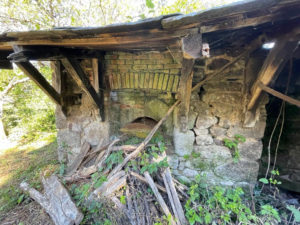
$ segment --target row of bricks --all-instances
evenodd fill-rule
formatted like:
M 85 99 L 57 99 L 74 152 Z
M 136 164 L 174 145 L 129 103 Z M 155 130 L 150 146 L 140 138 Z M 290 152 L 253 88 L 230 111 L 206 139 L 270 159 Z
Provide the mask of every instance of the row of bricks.
M 142 54 L 136 54 L 123 52 L 119 52 L 113 53 L 115 52 L 110 52 L 105 55 L 105 59 L 166 59 L 174 57 L 178 58 L 182 57 L 182 53 L 180 52 L 172 52 L 172 54 L 168 53 L 170 52 L 160 53 L 154 53 L 146 52 Z
M 148 69 L 152 70 L 163 69 L 181 69 L 181 65 L 175 64 L 167 64 L 163 65 L 163 64 L 152 65 L 148 65 L 142 64 L 144 65 L 106 65 L 106 69 L 120 69 L 137 70 L 144 70 Z
M 109 76 L 109 80 L 110 86 L 112 90 L 123 89 L 152 89 L 159 90 L 176 93 L 177 91 L 180 77 L 179 76 L 161 73 L 125 73 L 121 74 L 110 74 Z
M 121 65 L 128 64 L 126 65 L 139 64 L 137 65 L 144 64 L 148 64 L 152 65 L 161 64 L 178 64 L 171 58 L 167 58 L 169 59 L 154 60 L 156 59 L 117 59 L 107 60 L 105 61 L 107 65 L 111 64 L 115 65 L 116 64 Z

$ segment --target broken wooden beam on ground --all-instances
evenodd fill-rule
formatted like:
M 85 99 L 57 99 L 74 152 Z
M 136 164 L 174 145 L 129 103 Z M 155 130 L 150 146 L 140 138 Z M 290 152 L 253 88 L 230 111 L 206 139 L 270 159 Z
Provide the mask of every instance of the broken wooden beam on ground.
M 55 225 L 72 225 L 74 224 L 79 225 L 83 218 L 83 214 L 79 211 L 74 203 L 71 198 L 68 192 L 60 182 L 58 178 L 54 174 L 48 178 L 42 178 L 42 182 L 44 187 L 44 194 L 42 194 L 36 190 L 30 187 L 28 183 L 24 182 L 20 183 L 20 188 L 25 192 L 29 193 L 30 197 L 39 203 L 45 210 L 49 214 Z

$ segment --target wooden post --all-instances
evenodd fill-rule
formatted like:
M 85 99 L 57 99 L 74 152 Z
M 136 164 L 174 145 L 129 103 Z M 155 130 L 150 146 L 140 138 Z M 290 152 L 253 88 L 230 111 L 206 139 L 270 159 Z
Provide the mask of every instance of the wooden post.
M 103 104 L 101 104 L 101 100 L 99 96 L 92 85 L 91 84 L 88 78 L 81 67 L 78 61 L 78 60 L 65 57 L 61 61 L 65 68 L 77 84 L 90 98 L 95 104 L 99 107 L 100 111 L 104 110 Z M 102 118 L 102 121 L 104 121 L 104 118 Z
M 53 88 L 43 76 L 29 61 L 25 61 L 27 62 L 19 62 L 15 63 L 24 73 L 40 87 L 56 104 L 61 105 L 61 97 L 59 93 Z
M 194 64 L 195 59 L 201 57 L 202 45 L 202 37 L 200 32 L 195 34 L 191 34 L 186 37 L 182 39 L 182 45 L 183 59 L 182 63 L 181 76 L 179 86 L 179 99 L 181 100 L 181 104 L 179 110 L 179 116 L 180 128 L 181 132 L 186 132 L 187 130 L 189 108 L 190 106 L 190 100 L 192 89 L 193 70 Z

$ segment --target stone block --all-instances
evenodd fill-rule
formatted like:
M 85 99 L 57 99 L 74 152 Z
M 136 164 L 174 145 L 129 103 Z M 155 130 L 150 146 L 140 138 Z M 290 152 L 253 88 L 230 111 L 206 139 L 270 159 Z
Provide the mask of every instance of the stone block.
M 209 130 L 210 130 L 210 134 L 214 137 L 216 137 L 225 136 L 225 135 L 227 131 L 227 129 L 221 127 L 216 125 L 212 126 Z
M 101 140 L 104 144 L 108 139 L 108 124 L 106 123 L 101 122 L 97 120 L 87 125 L 84 129 L 83 139 L 89 143 L 90 145 L 94 146 L 98 145 Z
M 239 144 L 238 147 L 240 154 L 240 158 L 244 160 L 251 160 L 255 161 L 260 159 L 261 157 L 261 156 L 263 145 L 261 140 L 251 139 L 253 138 L 249 138 L 245 140 L 247 141 Z
M 147 65 L 134 65 L 133 68 L 133 70 L 143 70 L 147 69 Z
M 189 178 L 193 178 L 199 174 L 200 173 L 196 170 L 191 169 L 187 168 L 186 168 L 182 171 L 182 175 Z
M 165 64 L 164 67 L 166 69 L 180 69 L 182 66 L 179 64 Z
M 259 139 L 263 138 L 266 124 L 266 122 L 264 122 L 260 121 L 256 123 L 255 127 L 251 128 L 244 128 L 240 126 L 237 126 L 231 127 L 228 129 L 227 134 L 229 137 L 233 137 L 237 134 L 245 136 L 247 138 L 254 138 Z
M 252 183 L 256 182 L 259 168 L 259 164 L 258 162 L 250 161 L 239 160 L 238 164 L 233 162 L 222 165 L 221 165 L 215 168 L 214 173 L 218 176 L 224 180 L 235 182 L 247 182 Z
M 196 136 L 196 141 L 197 145 L 202 146 L 209 145 L 213 144 L 213 140 L 211 136 L 209 135 L 200 135 Z
M 169 163 L 170 168 L 175 170 L 176 169 L 178 168 L 179 163 L 179 159 L 177 155 L 167 155 L 168 165 Z
M 208 134 L 208 129 L 203 129 L 195 128 L 193 129 L 196 135 L 204 135 Z
M 196 122 L 196 128 L 201 129 L 203 129 L 208 128 L 212 126 L 218 122 L 218 119 L 216 117 L 208 115 L 205 115 L 199 114 Z
M 158 64 L 156 65 L 148 65 L 148 69 L 150 70 L 163 69 L 163 65 L 162 64 Z
M 174 130 L 173 134 L 175 151 L 179 156 L 189 155 L 191 154 L 193 150 L 193 146 L 195 139 L 194 133 L 193 132 L 189 130 L 185 133 L 179 132 L 181 131 L 177 128 L 174 128 Z
M 188 115 L 188 123 L 187 125 L 188 129 L 192 129 L 194 128 L 198 113 L 194 112 L 195 111 L 190 111 Z
M 232 161 L 232 156 L 230 151 L 227 147 L 223 146 L 212 145 L 210 146 L 194 146 L 194 152 L 200 156 L 193 159 L 192 158 L 193 165 L 198 168 L 200 164 L 204 167 L 209 168 L 214 168 L 215 166 L 222 165 L 224 164 Z

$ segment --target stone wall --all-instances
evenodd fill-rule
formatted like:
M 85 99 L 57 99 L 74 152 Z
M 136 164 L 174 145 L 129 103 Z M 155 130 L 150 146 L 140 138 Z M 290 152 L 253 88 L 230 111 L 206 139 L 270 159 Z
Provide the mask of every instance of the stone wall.
M 205 175 L 209 183 L 228 186 L 252 184 L 256 182 L 259 166 L 258 160 L 261 158 L 262 144 L 261 139 L 264 135 L 266 115 L 264 106 L 262 105 L 259 110 L 260 112 L 258 120 L 253 128 L 243 128 L 244 112 L 246 101 L 244 96 L 245 91 L 245 61 L 241 60 L 226 72 L 205 84 L 198 92 L 192 94 L 189 118 L 189 130 L 185 133 L 181 133 L 178 128 L 174 128 L 174 151 L 169 153 L 169 161 L 173 168 L 173 173 L 183 180 L 190 181 L 197 174 Z M 221 55 L 200 62 L 195 66 L 199 71 L 203 71 L 207 76 L 230 60 L 229 56 Z M 224 138 L 233 139 L 236 134 L 242 135 L 246 138 L 246 142 L 238 145 L 240 156 L 237 163 L 233 161 L 233 151 L 224 146 Z M 173 120 L 176 120 L 176 113 Z
M 230 185 L 245 185 L 256 181 L 259 166 L 257 162 L 261 155 L 262 146 L 261 139 L 264 133 L 265 125 L 265 115 L 264 104 L 259 109 L 258 117 L 254 127 L 244 129 L 243 125 L 247 88 L 245 72 L 246 66 L 245 60 L 241 60 L 225 72 L 208 82 L 197 91 L 192 93 L 188 125 L 189 130 L 185 133 L 180 132 L 178 124 L 177 111 L 163 125 L 164 133 L 173 136 L 173 146 L 168 149 L 168 158 L 174 174 L 180 178 L 190 182 L 197 174 L 206 174 L 208 181 L 213 184 Z M 149 117 L 157 121 L 161 119 L 176 99 L 176 95 L 181 68 L 181 52 L 141 52 L 137 53 L 117 52 L 107 52 L 104 61 L 104 70 L 109 90 L 109 96 L 106 100 L 107 117 L 106 122 L 101 122 L 99 112 L 82 91 L 73 83 L 71 79 L 67 77 L 67 86 L 71 88 L 72 95 L 77 95 L 78 103 L 74 102 L 67 109 L 67 118 L 63 115 L 60 109 L 57 110 L 57 126 L 59 130 L 58 136 L 59 150 L 61 158 L 66 154 L 69 161 L 78 153 L 83 142 L 88 141 L 91 145 L 107 142 L 110 136 L 116 135 L 121 127 L 141 117 Z M 211 74 L 230 60 L 230 56 L 224 54 L 207 59 L 197 60 L 194 69 L 194 75 L 193 84 L 198 82 Z M 239 145 L 240 158 L 236 164 L 233 160 L 233 152 L 223 145 L 224 138 L 233 139 L 235 134 L 244 135 L 247 141 Z M 73 154 L 67 154 L 70 150 Z

